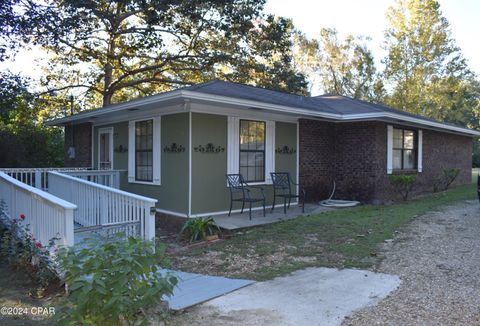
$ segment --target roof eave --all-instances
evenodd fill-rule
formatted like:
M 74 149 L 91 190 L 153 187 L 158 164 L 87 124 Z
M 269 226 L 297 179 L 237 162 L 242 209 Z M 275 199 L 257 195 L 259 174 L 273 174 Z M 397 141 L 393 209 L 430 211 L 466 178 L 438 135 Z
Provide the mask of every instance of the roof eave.
M 114 105 L 109 108 L 99 109 L 68 117 L 47 121 L 44 125 L 51 126 L 60 126 L 77 121 L 91 118 L 100 115 L 110 114 L 119 111 L 151 104 L 156 102 L 159 103 L 169 100 L 178 99 L 186 99 L 233 105 L 250 108 L 255 108 L 288 114 L 292 114 L 308 118 L 309 117 L 340 121 L 354 121 L 384 119 L 389 119 L 417 124 L 450 131 L 476 137 L 480 137 L 480 131 L 470 129 L 457 126 L 447 125 L 443 123 L 408 116 L 390 112 L 381 112 L 344 115 L 310 110 L 299 108 L 237 98 L 217 95 L 185 90 L 177 90 L 171 92 L 160 94 L 129 102 Z

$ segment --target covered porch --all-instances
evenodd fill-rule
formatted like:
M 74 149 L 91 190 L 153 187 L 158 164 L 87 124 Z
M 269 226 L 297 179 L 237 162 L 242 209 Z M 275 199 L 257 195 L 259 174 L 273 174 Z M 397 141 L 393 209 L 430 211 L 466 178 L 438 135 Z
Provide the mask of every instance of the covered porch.
M 305 212 L 303 212 L 301 207 L 293 203 L 287 210 L 285 215 L 283 209 L 283 205 L 276 205 L 275 209 L 271 213 L 271 206 L 266 207 L 266 216 L 263 216 L 263 210 L 258 208 L 254 210 L 252 208 L 252 218 L 250 221 L 248 214 L 248 209 L 245 209 L 242 215 L 239 211 L 233 212 L 229 217 L 227 213 L 214 216 L 213 217 L 217 225 L 221 228 L 228 231 L 232 231 L 279 222 L 297 218 L 302 216 L 315 215 L 336 209 L 329 207 L 325 207 L 312 203 L 305 203 Z

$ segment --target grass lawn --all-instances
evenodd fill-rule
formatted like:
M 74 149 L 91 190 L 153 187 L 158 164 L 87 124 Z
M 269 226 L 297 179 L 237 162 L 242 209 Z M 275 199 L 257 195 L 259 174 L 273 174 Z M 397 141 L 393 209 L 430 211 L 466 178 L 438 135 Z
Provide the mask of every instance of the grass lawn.
M 313 266 L 371 268 L 381 261 L 382 255 L 378 246 L 386 240 L 394 238 L 397 231 L 414 218 L 445 205 L 476 198 L 476 191 L 473 184 L 451 189 L 445 192 L 427 195 L 411 201 L 385 206 L 377 206 L 367 205 L 354 208 L 337 210 L 316 215 L 301 217 L 283 222 L 254 228 L 234 234 L 231 238 L 208 247 L 194 249 L 180 253 L 171 253 L 170 257 L 174 268 L 187 271 L 259 280 L 265 280 L 286 274 L 292 271 Z

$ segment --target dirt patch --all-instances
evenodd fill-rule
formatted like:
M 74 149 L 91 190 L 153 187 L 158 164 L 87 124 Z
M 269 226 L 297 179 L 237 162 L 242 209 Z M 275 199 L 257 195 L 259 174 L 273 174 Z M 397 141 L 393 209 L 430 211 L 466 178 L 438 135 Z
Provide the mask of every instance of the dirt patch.
M 48 292 L 45 296 L 41 298 L 37 297 L 36 289 L 37 287 L 24 272 L 14 270 L 4 261 L 0 261 L 0 307 L 11 307 L 22 308 L 22 315 L 14 315 L 12 310 L 12 315 L 2 313 L 0 316 L 0 324 L 7 325 L 51 325 L 52 321 L 47 317 L 36 314 L 32 314 L 32 308 L 43 307 L 49 307 L 54 306 L 57 299 L 58 292 L 52 291 Z

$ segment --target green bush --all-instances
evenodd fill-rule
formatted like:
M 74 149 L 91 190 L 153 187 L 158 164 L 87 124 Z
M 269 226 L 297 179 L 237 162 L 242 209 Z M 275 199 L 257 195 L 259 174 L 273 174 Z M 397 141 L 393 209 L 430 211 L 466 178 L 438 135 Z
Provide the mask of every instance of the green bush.
M 207 218 L 196 218 L 187 220 L 184 224 L 180 232 L 180 236 L 182 236 L 186 239 L 189 239 L 190 242 L 198 241 L 206 238 L 207 236 L 217 234 L 220 230 L 211 216 Z
M 440 175 L 435 178 L 433 186 L 433 191 L 435 192 L 447 190 L 448 188 L 453 182 L 459 174 L 460 173 L 460 169 L 455 168 L 452 168 L 448 169 L 444 169 Z
M 400 193 L 404 201 L 408 200 L 408 196 L 412 189 L 416 180 L 416 176 L 414 175 L 391 175 L 390 177 L 389 175 L 389 180 L 392 185 L 397 193 Z
M 159 266 L 167 266 L 167 261 L 164 254 L 164 248 L 159 248 L 155 250 L 153 242 L 131 237 L 126 240 L 124 234 L 120 233 L 108 239 L 87 239 L 79 244 L 79 249 L 60 249 L 58 258 L 68 289 L 68 295 L 60 313 L 56 317 L 61 325 L 120 325 L 143 324 L 147 322 L 147 316 L 146 309 L 159 304 L 162 297 L 171 295 L 177 282 L 176 278 L 167 272 L 161 271 Z
M 36 240 L 30 231 L 30 225 L 24 223 L 25 215 L 21 213 L 19 217 L 11 220 L 6 216 L 0 215 L 0 235 L 1 240 L 0 247 L 0 257 L 6 261 L 15 269 L 25 271 L 36 283 L 39 287 L 39 292 L 44 291 L 51 283 L 59 281 L 55 265 L 51 255 L 56 249 L 55 242 L 59 239 L 55 237 L 51 239 L 48 244 L 43 244 Z M 2 210 L 0 206 L 0 214 Z

